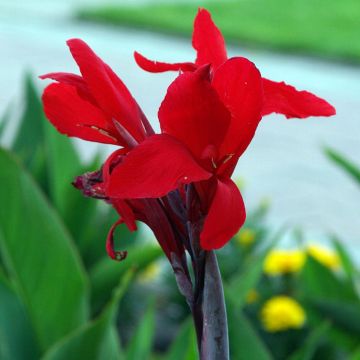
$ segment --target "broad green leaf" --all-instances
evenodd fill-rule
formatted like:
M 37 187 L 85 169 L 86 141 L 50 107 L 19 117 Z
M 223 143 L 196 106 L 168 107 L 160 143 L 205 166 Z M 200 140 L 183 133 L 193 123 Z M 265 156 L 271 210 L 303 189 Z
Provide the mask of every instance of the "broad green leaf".
M 262 256 L 258 258 L 252 258 L 251 265 L 246 267 L 246 271 L 236 274 L 226 286 L 225 289 L 226 297 L 230 299 L 236 307 L 241 308 L 245 303 L 248 292 L 254 288 L 255 288 L 262 274 L 263 266 L 263 261 L 264 257 Z M 250 265 L 250 262 L 247 264 Z
M 17 134 L 14 140 L 12 148 L 26 167 L 33 175 L 37 179 L 43 181 L 42 183 L 44 186 L 45 172 L 45 159 L 44 136 L 44 130 L 43 125 L 46 120 L 44 116 L 42 106 L 38 95 L 32 80 L 32 76 L 29 74 L 25 77 L 24 88 L 24 97 L 25 107 L 19 123 Z
M 53 202 L 62 216 L 68 216 L 67 211 L 72 211 L 72 208 L 69 203 L 73 197 L 79 193 L 71 184 L 75 177 L 80 174 L 82 167 L 79 157 L 70 139 L 66 136 L 59 134 L 44 118 L 43 123 L 45 135 L 45 142 L 47 162 L 47 169 L 49 177 L 50 194 Z
M 4 113 L 1 117 L 0 122 L 0 139 L 4 132 L 9 121 L 10 121 L 11 107 L 12 104 L 10 104 L 6 109 Z
M 358 301 L 358 297 L 355 290 L 350 282 L 345 278 L 340 278 L 335 275 L 334 272 L 318 262 L 312 256 L 308 256 L 304 267 L 300 275 L 301 280 L 300 284 L 303 294 L 307 298 L 330 299 L 344 301 Z
M 196 342 L 196 335 L 194 329 L 194 325 L 192 319 L 189 319 L 184 322 L 178 332 L 173 343 L 171 345 L 164 359 L 165 360 L 197 360 L 198 356 L 198 352 Z
M 360 345 L 350 356 L 349 360 L 360 360 Z
M 335 150 L 330 148 L 325 148 L 324 151 L 328 158 L 332 161 L 340 168 L 343 170 L 350 176 L 360 185 L 360 165 L 356 164 L 352 162 Z
M 349 303 L 345 301 L 337 301 L 327 298 L 322 300 L 318 299 L 313 299 L 311 302 L 314 307 L 325 317 L 333 322 L 333 324 L 347 331 L 354 333 L 353 335 L 360 334 L 360 302 L 354 303 Z
M 155 314 L 154 305 L 152 301 L 135 331 L 135 333 L 129 343 L 126 353 L 126 360 L 148 359 L 150 356 L 153 343 L 154 334 L 155 326 Z
M 325 321 L 322 323 L 313 330 L 309 334 L 304 343 L 296 352 L 292 354 L 288 360 L 311 360 L 320 344 L 322 339 L 330 329 L 331 325 L 329 321 Z
M 49 182 L 48 186 L 51 199 L 71 233 L 78 247 L 83 258 L 86 259 L 86 254 L 88 242 L 85 236 L 88 227 L 92 226 L 91 222 L 96 215 L 98 202 L 94 199 L 87 198 L 78 190 L 73 187 L 71 183 L 78 176 L 89 170 L 97 170 L 97 168 L 89 169 L 83 166 L 73 144 L 69 138 L 56 132 L 56 130 L 46 121 L 44 121 L 46 154 L 46 166 Z
M 130 272 L 125 275 L 120 284 L 115 290 L 110 301 L 100 315 L 95 319 L 66 337 L 54 345 L 44 356 L 42 360 L 75 360 L 82 359 L 101 360 L 105 359 L 114 360 L 123 358 L 120 348 L 119 339 L 115 327 L 115 319 L 119 303 L 123 296 L 129 284 L 133 274 Z
M 0 359 L 5 360 L 37 360 L 39 357 L 39 350 L 32 327 L 24 306 L 17 295 L 6 281 L 1 276 L 0 279 Z
M 227 304 L 229 328 L 230 350 L 231 358 L 238 360 L 246 360 L 250 359 L 263 360 L 271 360 L 272 358 L 271 354 L 254 329 L 251 323 L 238 307 L 234 306 L 233 302 L 228 300 Z
M 333 238 L 332 241 L 333 245 L 337 252 L 338 256 L 339 256 L 341 261 L 341 265 L 345 272 L 349 280 L 352 282 L 354 281 L 354 278 L 358 272 L 352 261 L 350 256 L 345 248 L 342 244 L 337 238 Z
M 159 258 L 162 254 L 162 249 L 158 246 L 146 244 L 142 244 L 141 246 L 135 246 L 130 248 L 127 258 L 123 261 L 119 263 L 106 257 L 103 259 L 91 269 L 90 277 L 92 292 L 92 308 L 94 312 L 97 312 L 106 302 L 108 300 L 113 288 L 115 287 L 119 280 L 130 268 L 134 268 L 138 273 L 144 269 L 151 263 Z
M 0 248 L 4 265 L 14 282 L 18 292 L 27 309 L 39 343 L 42 350 L 46 348 L 60 338 L 86 321 L 88 317 L 88 282 L 78 255 L 72 244 L 72 240 L 64 227 L 55 211 L 51 208 L 39 189 L 27 173 L 10 154 L 0 149 L 0 166 L 2 170 L 0 174 L 0 200 L 2 204 L 0 212 Z
M 244 267 L 245 271 L 238 272 L 233 276 L 225 287 L 226 297 L 229 297 L 235 306 L 240 308 L 244 305 L 247 295 L 257 284 L 260 279 L 263 272 L 263 262 L 269 251 L 276 245 L 283 235 L 287 228 L 282 227 L 272 236 L 264 247 L 260 248 L 256 254 L 253 254 L 247 258 L 247 261 Z

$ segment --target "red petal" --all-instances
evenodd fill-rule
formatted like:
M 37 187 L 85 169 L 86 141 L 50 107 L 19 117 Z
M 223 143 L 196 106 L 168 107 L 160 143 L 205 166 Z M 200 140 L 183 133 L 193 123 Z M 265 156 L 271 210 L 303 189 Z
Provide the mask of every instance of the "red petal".
M 111 198 L 125 198 L 129 199 L 140 198 L 153 198 L 160 197 L 177 188 L 180 183 L 188 183 L 198 181 L 209 178 L 212 175 L 199 166 L 185 146 L 169 135 L 163 134 L 161 135 L 155 135 L 148 138 L 128 153 L 123 162 L 116 167 L 111 174 L 107 194 Z
M 77 137 L 86 140 L 104 143 L 123 145 L 108 128 L 108 120 L 101 110 L 90 103 L 84 100 L 79 96 L 75 87 L 65 84 L 55 83 L 48 86 L 45 90 L 42 97 L 45 114 L 50 121 L 57 129 L 61 133 L 71 136 Z
M 70 50 L 81 71 L 83 78 L 92 94 L 101 108 L 112 118 L 118 121 L 128 132 L 134 136 L 137 141 L 144 140 L 144 130 L 141 121 L 141 114 L 138 106 L 129 91 L 123 83 L 111 69 L 111 68 L 102 61 L 91 49 L 86 43 L 79 39 L 74 39 L 66 41 Z
M 197 67 L 194 63 L 187 62 L 179 63 L 167 63 L 163 62 L 153 61 L 145 57 L 138 52 L 134 52 L 134 56 L 135 60 L 139 67 L 146 71 L 154 73 L 159 73 L 169 71 L 181 71 L 185 72 L 190 71 L 195 71 Z
M 110 258 L 114 260 L 121 261 L 125 259 L 127 255 L 127 251 L 115 251 L 114 248 L 114 233 L 116 229 L 117 226 L 123 223 L 124 222 L 120 219 L 115 223 L 113 224 L 108 234 L 106 242 L 106 250 Z
M 71 85 L 76 87 L 80 96 L 85 100 L 89 101 L 95 105 L 96 106 L 97 106 L 96 101 L 91 94 L 86 84 L 81 76 L 75 74 L 62 72 L 58 72 L 56 73 L 50 73 L 43 75 L 39 76 L 40 79 L 51 79 L 60 83 Z
M 261 117 L 261 113 L 263 97 L 262 83 L 260 73 L 253 63 L 244 58 L 238 57 L 227 60 L 222 66 L 220 66 L 215 73 L 212 84 L 217 91 L 221 99 L 231 113 L 232 117 L 230 126 L 222 147 L 221 153 L 224 157 L 230 154 L 235 154 L 239 155 L 244 151 L 251 141 Z
M 225 43 L 221 33 L 212 20 L 210 13 L 204 9 L 199 9 L 199 10 L 194 22 L 194 29 L 192 41 L 193 46 L 197 53 L 196 65 L 211 64 L 215 68 L 216 68 L 226 61 L 227 57 Z
M 137 228 L 135 220 L 135 216 L 133 211 L 131 207 L 127 204 L 125 200 L 119 199 L 112 199 L 111 203 L 112 203 L 114 207 L 120 216 L 122 220 L 126 225 L 130 231 L 134 231 L 138 229 Z
M 204 224 L 204 226 L 200 236 L 200 241 L 201 247 L 205 250 L 209 250 L 221 248 L 223 246 L 233 237 L 244 223 L 246 216 L 245 206 L 241 195 L 237 187 L 231 179 L 218 179 L 217 188 Z
M 212 87 L 208 79 L 208 68 L 204 67 L 193 73 L 185 73 L 179 76 L 169 87 L 165 98 L 162 103 L 158 114 L 162 130 L 167 133 L 175 137 L 188 146 L 188 147 L 198 159 L 202 156 L 204 151 L 209 145 L 218 148 L 222 142 L 230 122 L 230 114 L 220 100 L 216 92 Z
M 285 115 L 288 118 L 305 118 L 311 116 L 330 116 L 335 115 L 336 111 L 335 108 L 326 101 L 307 91 L 299 91 L 294 87 L 283 82 L 275 82 L 267 79 L 263 79 L 264 94 L 265 98 L 264 107 L 262 111 L 263 116 L 272 113 L 277 113 Z

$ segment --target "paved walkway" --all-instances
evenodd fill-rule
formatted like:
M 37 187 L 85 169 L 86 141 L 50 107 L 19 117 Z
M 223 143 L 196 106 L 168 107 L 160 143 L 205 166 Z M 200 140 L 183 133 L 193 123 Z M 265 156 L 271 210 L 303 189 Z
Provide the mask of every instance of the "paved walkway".
M 300 88 L 312 91 L 324 97 L 337 107 L 338 115 L 329 119 L 289 120 L 276 116 L 265 118 L 258 130 L 257 135 L 244 157 L 240 160 L 236 174 L 244 179 L 246 184 L 244 195 L 248 208 L 253 208 L 264 197 L 271 199 L 270 222 L 275 225 L 286 223 L 303 228 L 308 235 L 309 240 L 320 240 L 326 232 L 334 232 L 355 249 L 360 249 L 360 195 L 359 188 L 323 156 L 321 145 L 331 145 L 360 164 L 360 68 L 344 66 L 310 59 L 245 50 L 239 47 L 230 49 L 231 54 L 244 54 L 256 63 L 264 75 L 275 80 L 284 80 Z M 154 75 L 139 71 L 132 60 L 132 50 L 137 49 L 152 58 L 163 60 L 188 60 L 194 57 L 189 41 L 144 32 L 103 27 L 92 24 L 74 22 L 69 17 L 72 1 L 50 3 L 57 4 L 50 6 L 44 1 L 29 1 L 28 5 L 14 5 L 12 0 L 0 2 L 0 42 L 1 46 L 0 69 L 0 112 L 10 101 L 19 96 L 23 74 L 27 68 L 36 74 L 59 70 L 68 71 L 77 71 L 65 45 L 65 40 L 72 37 L 80 37 L 87 41 L 102 58 L 106 60 L 125 81 L 153 123 L 156 123 L 156 112 L 169 82 L 174 78 L 173 74 Z M 77 144 L 86 158 L 97 149 L 94 145 L 83 142 Z

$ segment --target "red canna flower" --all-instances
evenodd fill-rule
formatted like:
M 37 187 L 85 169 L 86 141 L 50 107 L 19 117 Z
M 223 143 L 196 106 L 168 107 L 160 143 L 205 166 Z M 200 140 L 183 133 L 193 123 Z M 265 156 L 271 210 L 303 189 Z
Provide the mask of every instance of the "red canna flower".
M 236 163 L 251 141 L 262 116 L 271 112 L 279 112 L 288 116 L 332 115 L 335 109 L 325 101 L 307 92 L 299 92 L 291 86 L 263 79 L 255 65 L 245 58 L 238 57 L 227 59 L 224 41 L 220 32 L 213 23 L 207 10 L 199 10 L 194 26 L 193 45 L 197 52 L 196 62 L 171 64 L 153 62 L 136 53 L 136 60 L 144 68 L 150 71 L 182 70 L 182 72 L 170 86 L 159 110 L 159 117 L 162 133 L 155 135 L 145 116 L 127 88 L 111 69 L 82 40 L 74 39 L 68 41 L 69 48 L 80 69 L 82 76 L 65 73 L 53 73 L 42 76 L 57 81 L 45 89 L 43 96 L 44 109 L 48 118 L 60 132 L 87 140 L 115 144 L 122 147 L 109 157 L 100 171 L 79 176 L 74 183 L 85 195 L 103 199 L 113 205 L 121 217 L 109 233 L 107 244 L 108 254 L 113 258 L 122 259 L 126 253 L 114 251 L 113 234 L 116 226 L 123 221 L 132 231 L 136 229 L 136 219 L 147 223 L 156 235 L 170 261 L 174 253 L 180 260 L 185 251 L 192 252 L 189 239 L 194 231 L 202 249 L 207 250 L 220 248 L 235 234 L 245 221 L 246 213 L 241 194 L 231 179 Z
M 209 66 L 205 65 L 193 72 L 187 72 L 179 76 L 170 86 L 159 111 L 159 117 L 162 134 L 152 136 L 130 151 L 120 166 L 115 167 L 111 174 L 106 192 L 109 198 L 160 198 L 174 190 L 183 188 L 185 184 L 193 183 L 201 205 L 200 214 L 197 220 L 204 224 L 199 238 L 201 247 L 206 250 L 220 248 L 234 235 L 245 221 L 245 208 L 240 192 L 230 178 L 239 157 L 249 144 L 260 121 L 263 97 L 261 77 L 254 64 L 243 58 L 235 58 L 227 61 L 211 76 Z
M 144 70 L 155 73 L 169 71 L 194 71 L 199 67 L 205 64 L 210 64 L 214 72 L 227 60 L 227 53 L 224 40 L 220 31 L 212 21 L 210 13 L 204 9 L 199 10 L 194 22 L 194 28 L 192 40 L 193 47 L 196 51 L 197 55 L 195 63 L 187 62 L 171 64 L 162 62 L 152 61 L 146 58 L 136 51 L 134 55 L 137 64 Z M 311 116 L 330 116 L 335 114 L 335 109 L 329 103 L 309 92 L 296 90 L 293 86 L 285 84 L 284 82 L 277 82 L 262 78 L 264 97 L 263 107 L 261 112 L 263 116 L 273 113 L 283 114 L 288 118 L 305 118 Z

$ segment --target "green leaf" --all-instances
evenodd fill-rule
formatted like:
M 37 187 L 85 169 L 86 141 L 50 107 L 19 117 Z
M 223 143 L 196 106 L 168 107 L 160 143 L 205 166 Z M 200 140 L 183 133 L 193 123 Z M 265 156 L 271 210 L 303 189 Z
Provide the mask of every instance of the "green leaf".
M 0 248 L 5 267 L 13 280 L 19 294 L 26 307 L 42 351 L 60 338 L 85 322 L 88 317 L 88 282 L 82 266 L 71 239 L 56 213 L 49 205 L 41 192 L 28 174 L 19 165 L 10 154 L 0 149 L 0 166 L 2 170 L 0 174 L 0 200 L 2 204 L 0 212 Z
M 74 188 L 71 184 L 75 177 L 89 170 L 82 165 L 79 157 L 71 140 L 67 137 L 58 133 L 48 122 L 44 120 L 46 153 L 46 168 L 49 181 L 48 185 L 50 198 L 59 212 L 77 244 L 84 259 L 86 259 L 88 241 L 85 235 L 89 226 L 94 217 L 96 217 L 98 201 L 85 197 L 82 192 Z M 94 167 L 89 169 L 94 171 L 98 169 Z
M 245 303 L 247 295 L 249 291 L 255 288 L 262 274 L 263 266 L 263 261 L 264 257 L 262 255 L 260 258 L 256 257 L 251 258 L 248 264 L 252 263 L 251 266 L 247 266 L 245 271 L 235 275 L 231 280 L 228 285 L 225 286 L 226 297 L 230 299 L 236 307 L 241 308 Z
M 150 356 L 153 343 L 154 334 L 155 326 L 155 315 L 154 304 L 155 303 L 151 302 L 143 317 L 127 347 L 126 358 L 128 360 L 148 359 Z
M 4 113 L 1 117 L 0 122 L 0 139 L 3 134 L 6 128 L 6 127 L 10 120 L 11 110 L 11 105 L 8 105 Z
M 263 273 L 263 262 L 269 251 L 276 245 L 283 235 L 286 230 L 286 227 L 282 227 L 271 237 L 264 247 L 258 250 L 257 254 L 252 254 L 248 257 L 244 267 L 244 271 L 236 273 L 225 287 L 225 295 L 233 302 L 234 306 L 239 308 L 243 306 L 246 300 L 246 297 L 250 290 L 256 287 Z
M 250 359 L 263 360 L 271 360 L 272 358 L 271 354 L 254 329 L 252 325 L 245 315 L 229 300 L 227 303 L 229 330 L 230 348 L 231 359 L 246 360 Z
M 158 246 L 142 244 L 143 245 L 130 248 L 127 258 L 120 263 L 107 257 L 103 259 L 90 270 L 90 277 L 92 292 L 92 306 L 93 312 L 97 312 L 109 298 L 113 288 L 115 287 L 118 281 L 130 268 L 134 268 L 136 272 L 140 272 L 144 269 L 151 263 L 159 258 L 162 254 L 162 249 Z
M 350 282 L 346 279 L 342 279 L 338 277 L 329 269 L 315 260 L 312 256 L 308 256 L 304 267 L 300 275 L 301 280 L 300 284 L 303 294 L 306 298 L 317 298 L 330 299 L 344 301 L 346 300 L 351 302 L 359 300 L 355 290 Z
M 292 354 L 288 360 L 312 360 L 317 349 L 321 343 L 321 341 L 330 329 L 331 325 L 330 321 L 324 321 L 318 326 L 313 330 L 311 332 L 306 339 L 302 346 L 296 351 Z
M 122 298 L 129 284 L 133 274 L 129 271 L 124 277 L 120 284 L 114 292 L 111 300 L 101 314 L 97 318 L 55 344 L 44 356 L 42 360 L 70 360 L 87 359 L 96 360 L 109 359 L 113 360 L 122 358 L 118 336 L 114 324 L 119 302 Z
M 24 306 L 16 294 L 11 288 L 9 284 L 0 276 L 0 358 L 3 360 L 37 360 L 39 357 L 39 351 L 30 321 L 28 317 Z
M 45 119 L 41 103 L 30 74 L 28 74 L 25 79 L 24 94 L 25 108 L 20 120 L 18 131 L 13 144 L 12 148 L 22 161 L 26 168 L 30 170 L 34 177 L 38 179 L 44 179 L 45 158 L 44 139 L 44 132 L 43 125 L 46 120 Z
M 350 356 L 349 360 L 360 360 L 360 347 L 358 347 Z
M 196 335 L 194 329 L 194 325 L 192 319 L 189 318 L 183 323 L 178 332 L 173 343 L 171 345 L 164 359 L 165 360 L 196 360 L 198 357 L 198 352 L 196 342 Z
M 356 275 L 358 271 L 354 265 L 346 249 L 345 248 L 337 238 L 333 238 L 332 241 L 334 247 L 341 261 L 341 265 L 345 272 L 348 278 L 352 283 L 354 282 L 354 278 Z
M 65 136 L 60 134 L 53 128 L 51 124 L 44 120 L 43 123 L 45 134 L 45 139 L 47 162 L 47 169 L 49 177 L 50 194 L 54 204 L 62 216 L 68 216 L 67 211 L 73 212 L 69 203 L 75 194 L 79 193 L 71 184 L 75 177 L 80 174 L 82 167 L 79 157 L 70 139 Z
M 320 312 L 323 317 L 325 317 L 333 322 L 333 324 L 349 332 L 356 334 L 360 334 L 360 302 L 354 303 L 350 303 L 343 301 L 337 301 L 327 298 L 323 299 L 313 299 L 311 302 L 316 309 Z
M 356 164 L 345 158 L 345 157 L 335 150 L 328 147 L 324 149 L 325 153 L 329 159 L 335 163 L 340 168 L 344 171 L 351 177 L 359 184 L 360 184 L 360 165 Z

